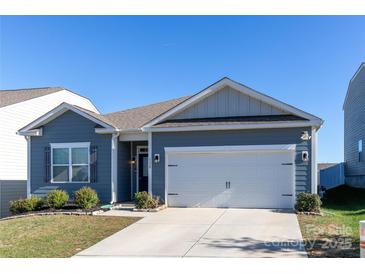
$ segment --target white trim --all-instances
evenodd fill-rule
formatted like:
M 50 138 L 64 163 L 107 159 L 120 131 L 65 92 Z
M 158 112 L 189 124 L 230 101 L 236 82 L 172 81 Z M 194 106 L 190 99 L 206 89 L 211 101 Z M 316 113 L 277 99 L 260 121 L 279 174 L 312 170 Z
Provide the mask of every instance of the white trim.
M 95 128 L 95 133 L 102 134 L 112 134 L 117 133 L 120 131 L 114 128 Z
M 205 153 L 241 153 L 246 151 L 264 152 L 268 152 L 289 151 L 292 155 L 292 182 L 293 186 L 292 191 L 292 201 L 293 209 L 295 204 L 296 198 L 296 188 L 295 175 L 296 167 L 295 162 L 296 148 L 296 144 L 286 144 L 282 145 L 253 145 L 231 146 L 210 146 L 188 147 L 165 147 L 165 175 L 165 205 L 169 204 L 168 203 L 168 178 L 168 170 L 169 154 L 181 154 L 185 153 L 190 154 L 198 153 L 196 154 Z
M 31 136 L 25 136 L 25 138 L 27 142 L 27 198 L 30 198 L 31 196 Z
M 42 136 L 43 134 L 43 129 L 41 128 L 37 129 L 35 129 L 24 132 L 19 132 L 19 131 L 15 134 L 22 136 Z
M 111 142 L 111 200 L 110 204 L 117 202 L 118 200 L 118 141 L 119 133 L 117 133 L 112 135 Z
M 311 193 L 317 194 L 317 188 L 318 184 L 317 179 L 317 141 L 318 143 L 317 136 L 317 132 L 315 128 L 313 127 L 312 126 L 311 141 L 311 185 Z
M 51 178 L 50 183 L 54 184 L 85 183 L 90 183 L 90 142 L 76 142 L 72 143 L 50 143 L 50 149 L 51 147 L 50 156 L 51 166 L 50 164 L 51 172 Z M 72 166 L 73 168 L 72 159 L 72 148 L 87 148 L 88 150 L 88 164 L 76 164 L 74 165 L 81 166 L 88 166 L 88 181 L 72 181 Z M 53 164 L 53 149 L 55 149 L 56 148 L 67 148 L 69 152 L 69 160 L 67 165 L 65 164 Z M 53 174 L 53 167 L 56 166 L 68 166 L 68 173 L 69 181 L 54 181 Z
M 50 143 L 51 148 L 63 148 L 68 147 L 73 148 L 90 147 L 90 142 L 72 142 L 68 143 Z
M 114 128 L 110 125 L 90 115 L 67 103 L 63 103 L 58 106 L 40 117 L 26 126 L 19 130 L 19 134 L 27 134 L 28 131 L 40 126 L 46 124 L 64 113 L 69 110 L 70 110 L 96 123 L 104 127 L 109 129 L 113 129 Z
M 180 127 L 152 128 L 154 127 L 148 128 L 144 128 L 145 131 L 150 132 L 165 132 L 188 131 L 194 131 L 217 130 L 230 130 L 249 129 L 272 128 L 283 128 L 304 127 L 308 127 L 313 126 L 320 127 L 320 124 L 313 124 L 313 122 L 307 121 L 301 122 L 292 122 L 270 123 L 255 123 L 245 124 L 231 125 L 227 124 L 223 125 L 216 125 L 194 126 Z
M 153 195 L 152 188 L 152 163 L 153 165 L 152 158 L 152 132 L 148 132 L 148 192 L 151 196 Z
M 292 170 L 292 180 L 293 184 L 292 201 L 293 209 L 295 208 L 296 198 L 296 164 L 295 160 L 296 156 L 295 149 L 292 154 L 292 163 L 293 161 Z
M 165 187 L 164 185 L 165 190 L 164 197 L 165 195 L 164 199 L 166 207 L 168 204 L 168 181 L 169 175 L 168 170 L 169 154 L 170 153 L 166 152 L 166 147 L 165 149 L 165 168 L 164 166 L 165 173 L 164 171 L 165 179 Z
M 288 112 L 294 114 L 312 121 L 316 121 L 316 123 L 320 125 L 323 121 L 319 118 L 306 112 L 277 100 L 273 98 L 258 92 L 252 89 L 241 84 L 239 84 L 227 78 L 223 78 L 223 79 L 186 100 L 149 122 L 142 128 L 147 128 L 152 126 L 166 119 L 176 113 L 185 109 L 197 101 L 202 99 L 226 86 L 228 86 L 241 92 L 244 94 L 261 101 Z
M 288 150 L 295 151 L 296 147 L 296 144 L 285 144 L 283 145 L 250 145 L 228 146 L 207 146 L 185 147 L 165 147 L 164 149 L 166 154 L 173 153 L 190 153 L 188 154 L 195 153 L 235 153 L 245 151 L 271 151 Z
M 149 153 L 147 152 L 140 152 L 140 148 L 148 148 L 148 146 L 136 146 L 136 161 L 135 159 L 136 163 L 136 192 L 139 192 L 139 155 L 144 155 Z
M 121 141 L 148 141 L 148 134 L 145 132 L 143 132 L 139 131 L 141 132 L 129 133 L 121 133 L 119 139 Z
M 357 70 L 351 79 L 350 79 L 347 90 L 344 102 L 342 107 L 344 111 L 345 106 L 349 96 L 350 91 L 350 87 L 353 81 L 364 67 L 365 67 L 365 63 L 362 63 Z
M 130 144 L 130 198 L 132 201 L 133 197 L 133 166 L 132 162 L 133 158 L 133 141 L 131 141 Z M 135 162 L 136 164 L 136 161 Z

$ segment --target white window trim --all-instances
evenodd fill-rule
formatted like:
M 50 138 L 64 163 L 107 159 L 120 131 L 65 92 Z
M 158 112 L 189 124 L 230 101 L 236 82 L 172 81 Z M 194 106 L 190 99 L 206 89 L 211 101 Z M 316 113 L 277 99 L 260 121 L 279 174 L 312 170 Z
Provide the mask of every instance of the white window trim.
M 90 142 L 78 142 L 74 143 L 50 143 L 51 151 L 50 159 L 51 163 L 51 178 L 50 182 L 56 184 L 63 184 L 84 183 L 90 183 Z M 77 164 L 77 166 L 84 166 L 88 165 L 88 181 L 72 181 L 72 154 L 71 149 L 74 148 L 88 148 L 88 164 Z M 69 176 L 69 181 L 54 181 L 53 171 L 53 167 L 56 166 L 66 166 L 66 164 L 53 164 L 53 149 L 55 148 L 65 148 L 69 149 L 69 163 L 67 164 L 68 168 Z

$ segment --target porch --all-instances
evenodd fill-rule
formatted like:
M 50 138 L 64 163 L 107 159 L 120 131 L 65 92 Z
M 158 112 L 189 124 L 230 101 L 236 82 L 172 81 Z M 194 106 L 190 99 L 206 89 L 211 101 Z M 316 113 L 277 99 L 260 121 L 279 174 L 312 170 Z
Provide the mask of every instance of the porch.
M 117 200 L 120 202 L 132 201 L 136 192 L 146 191 L 151 192 L 149 185 L 149 157 L 148 140 L 125 140 L 126 136 L 120 136 L 118 144 L 118 162 L 117 166 L 118 178 L 118 186 L 117 190 L 118 196 Z

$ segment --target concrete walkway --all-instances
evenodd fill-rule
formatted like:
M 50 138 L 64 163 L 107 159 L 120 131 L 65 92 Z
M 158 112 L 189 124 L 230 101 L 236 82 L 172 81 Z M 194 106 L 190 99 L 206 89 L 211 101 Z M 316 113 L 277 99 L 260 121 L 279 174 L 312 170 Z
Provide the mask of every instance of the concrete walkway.
M 299 225 L 295 214 L 289 212 L 261 209 L 211 209 L 189 208 L 169 208 L 160 212 L 147 214 L 145 218 L 107 238 L 93 246 L 81 252 L 76 256 L 162 256 L 185 257 L 306 257 Z

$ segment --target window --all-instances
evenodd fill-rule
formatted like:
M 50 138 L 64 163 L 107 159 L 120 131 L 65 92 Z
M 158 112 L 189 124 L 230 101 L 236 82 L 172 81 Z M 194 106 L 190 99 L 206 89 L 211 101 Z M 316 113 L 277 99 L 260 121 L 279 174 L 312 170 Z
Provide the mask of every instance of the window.
M 358 142 L 358 152 L 361 153 L 362 151 L 362 140 L 361 138 Z
M 51 144 L 51 149 L 52 169 L 51 174 L 52 178 L 51 182 L 89 182 L 90 174 L 90 159 L 89 155 L 90 143 L 64 143 L 60 144 L 59 143 L 55 144 Z

